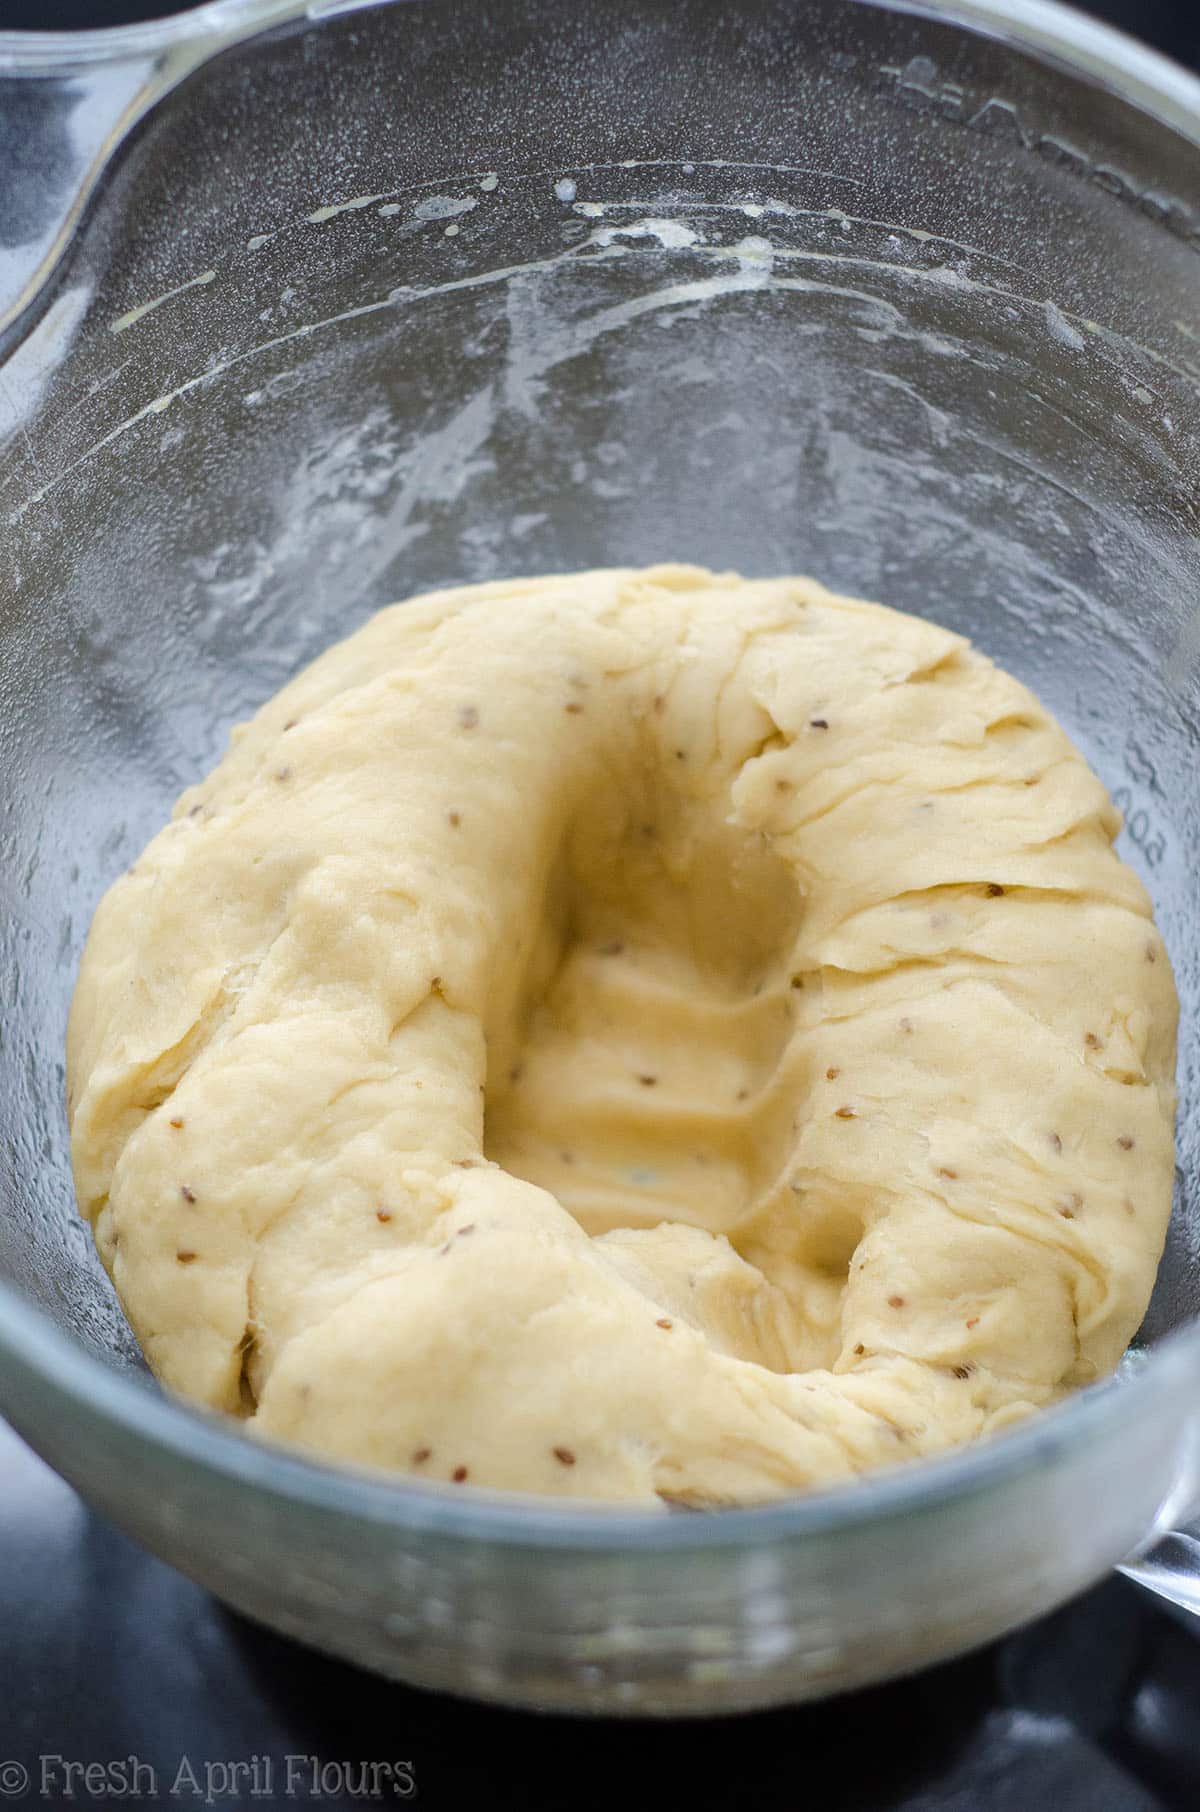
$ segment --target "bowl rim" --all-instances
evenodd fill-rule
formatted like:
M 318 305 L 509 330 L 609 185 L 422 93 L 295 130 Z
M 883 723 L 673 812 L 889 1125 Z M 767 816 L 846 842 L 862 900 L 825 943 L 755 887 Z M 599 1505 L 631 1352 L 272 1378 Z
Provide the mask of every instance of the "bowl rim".
M 1200 79 L 1174 60 L 1121 31 L 1055 0 L 846 0 L 854 4 L 950 24 L 998 40 L 1098 86 L 1167 125 L 1200 147 Z M 129 62 L 146 58 L 172 59 L 183 51 L 189 64 L 277 26 L 299 23 L 317 24 L 358 11 L 409 3 L 413 0 L 205 0 L 165 19 L 73 32 L 0 30 L 0 73 L 54 77 L 114 62 Z
M 743 1547 L 830 1536 L 940 1509 L 1026 1479 L 1118 1435 L 1178 1391 L 1181 1404 L 1200 1382 L 1200 1322 L 1177 1331 L 1158 1343 L 1132 1378 L 1095 1385 L 984 1444 L 894 1468 L 818 1491 L 707 1516 L 663 1514 L 662 1510 L 445 1486 L 333 1463 L 251 1438 L 219 1416 L 168 1396 L 146 1380 L 111 1369 L 54 1325 L 48 1316 L 10 1285 L 0 1283 L 0 1399 L 46 1389 L 66 1406 L 232 1485 L 319 1514 L 337 1514 L 400 1533 L 426 1532 L 447 1538 L 562 1550 L 681 1551 Z M 846 0 L 953 25 L 997 39 L 1107 91 L 1200 146 L 1200 80 L 1166 57 L 1054 0 Z M 212 0 L 167 19 L 78 33 L 0 31 L 0 73 L 33 77 L 59 77 L 104 64 L 185 54 L 190 64 L 277 26 L 306 21 L 314 25 L 363 8 L 407 0 Z

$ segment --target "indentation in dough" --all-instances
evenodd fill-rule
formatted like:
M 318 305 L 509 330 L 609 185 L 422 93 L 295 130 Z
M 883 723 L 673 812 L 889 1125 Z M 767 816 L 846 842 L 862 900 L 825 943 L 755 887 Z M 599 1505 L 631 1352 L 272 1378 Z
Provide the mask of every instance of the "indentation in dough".
M 554 934 L 535 951 L 521 999 L 519 1041 L 488 1068 L 484 1149 L 505 1169 L 551 1190 L 590 1234 L 674 1220 L 720 1233 L 734 1222 L 778 1168 L 789 1131 L 787 1106 L 772 1090 L 775 1073 L 795 1027 L 788 960 L 802 923 L 803 903 L 792 873 L 762 837 L 694 806 L 646 777 L 602 838 L 581 842 L 570 827 L 541 918 Z M 687 840 L 687 872 L 673 875 L 660 850 Z M 642 826 L 652 817 L 660 839 L 648 847 Z

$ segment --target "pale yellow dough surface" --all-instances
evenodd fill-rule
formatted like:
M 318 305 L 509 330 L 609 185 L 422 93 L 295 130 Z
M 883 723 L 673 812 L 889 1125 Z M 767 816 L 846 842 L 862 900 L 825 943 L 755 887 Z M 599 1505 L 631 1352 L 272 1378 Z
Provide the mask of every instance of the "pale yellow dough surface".
M 670 565 L 472 587 L 389 608 L 318 660 L 263 708 L 96 912 L 69 1028 L 69 1090 L 78 1195 L 150 1364 L 171 1389 L 327 1455 L 461 1483 L 612 1499 L 726 1504 L 809 1488 L 985 1435 L 1113 1368 L 1145 1310 L 1171 1198 L 1175 989 L 1142 885 L 1111 849 L 1119 819 L 1097 779 L 1032 694 L 946 630 L 791 578 L 758 583 Z

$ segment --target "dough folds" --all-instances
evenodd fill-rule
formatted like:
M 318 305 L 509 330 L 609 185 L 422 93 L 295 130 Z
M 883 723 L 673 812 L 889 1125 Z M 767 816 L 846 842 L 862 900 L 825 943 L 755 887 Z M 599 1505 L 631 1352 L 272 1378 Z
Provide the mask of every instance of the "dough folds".
M 328 1456 L 447 1481 L 566 1495 L 705 1505 L 768 1499 L 982 1437 L 1110 1371 L 1139 1324 L 1161 1250 L 1171 1196 L 1175 990 L 1142 884 L 1111 848 L 1120 821 L 1101 784 L 1031 693 L 945 629 L 790 578 L 756 582 L 664 565 L 468 587 L 385 609 L 267 703 L 97 909 L 71 1012 L 68 1077 L 77 1193 L 151 1367 L 171 1390 Z

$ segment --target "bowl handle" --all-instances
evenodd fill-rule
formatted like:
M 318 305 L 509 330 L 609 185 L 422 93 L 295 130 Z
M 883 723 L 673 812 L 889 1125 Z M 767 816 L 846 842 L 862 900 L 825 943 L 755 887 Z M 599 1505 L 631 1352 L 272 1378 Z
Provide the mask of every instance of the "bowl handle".
M 32 325 L 38 303 L 48 301 L 53 277 L 113 157 L 132 130 L 163 97 L 216 53 L 278 24 L 343 9 L 344 0 L 213 0 L 208 4 L 151 25 L 80 33 L 0 32 L 0 361 Z
M 1144 1542 L 1117 1568 L 1122 1574 L 1172 1607 L 1200 1637 L 1200 1427 L 1189 1422 L 1179 1458 L 1176 1482 L 1161 1505 L 1159 1513 Z
M 1187 1615 L 1187 1619 L 1200 1637 L 1200 1525 L 1168 1532 L 1144 1553 L 1122 1564 L 1118 1569 L 1124 1576 Z

